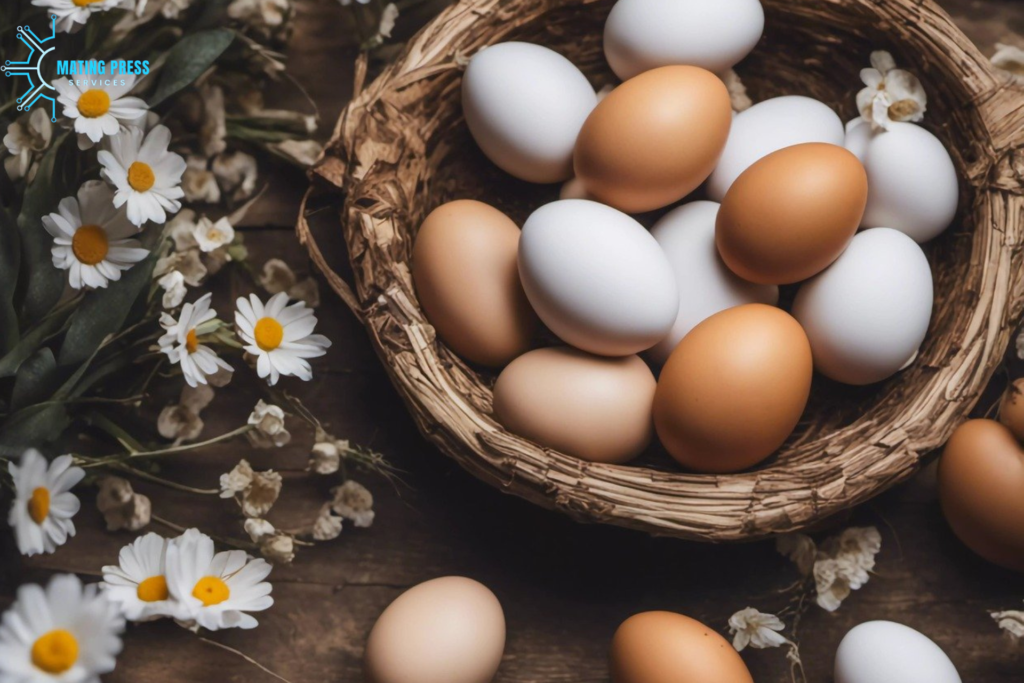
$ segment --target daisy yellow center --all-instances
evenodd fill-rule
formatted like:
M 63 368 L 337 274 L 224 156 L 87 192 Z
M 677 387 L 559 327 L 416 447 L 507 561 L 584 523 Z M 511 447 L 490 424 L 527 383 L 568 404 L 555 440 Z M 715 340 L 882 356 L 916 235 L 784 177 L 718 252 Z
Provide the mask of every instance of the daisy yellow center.
M 103 1 L 101 0 L 72 0 L 73 4 L 78 7 L 85 7 L 95 3 Z
M 96 118 L 107 114 L 110 108 L 111 102 L 110 98 L 107 92 L 99 89 L 91 89 L 83 92 L 78 101 L 78 109 L 81 115 L 87 118 Z
M 193 597 L 198 599 L 207 607 L 219 604 L 227 600 L 230 595 L 230 590 L 226 583 L 219 577 L 207 576 L 200 579 L 196 584 L 192 593 Z
M 132 163 L 128 170 L 128 184 L 135 190 L 139 192 L 145 192 L 151 189 L 155 183 L 155 176 L 151 167 L 143 162 L 137 161 Z
M 254 328 L 254 335 L 256 343 L 260 349 L 267 351 L 271 351 L 279 347 L 283 340 L 283 326 L 276 320 L 269 317 L 264 317 L 258 320 Z
M 106 257 L 109 248 L 107 236 L 103 228 L 97 225 L 86 225 L 77 229 L 72 239 L 72 250 L 77 260 L 85 265 L 95 265 L 101 262 Z
M 198 342 L 196 330 L 192 329 L 187 332 L 185 343 L 185 347 L 188 353 L 191 354 L 196 352 L 198 348 Z
M 31 649 L 31 661 L 36 667 L 49 674 L 56 675 L 66 672 L 76 663 L 79 653 L 79 647 L 76 639 L 69 631 L 62 629 L 55 629 L 44 634 L 35 641 Z
M 29 515 L 36 524 L 41 525 L 48 516 L 50 507 L 50 493 L 48 489 L 44 487 L 38 487 L 33 491 L 32 495 L 27 504 Z
M 153 602 L 167 600 L 169 596 L 168 588 L 166 578 L 160 574 L 146 579 L 139 583 L 137 590 L 137 597 L 144 602 Z

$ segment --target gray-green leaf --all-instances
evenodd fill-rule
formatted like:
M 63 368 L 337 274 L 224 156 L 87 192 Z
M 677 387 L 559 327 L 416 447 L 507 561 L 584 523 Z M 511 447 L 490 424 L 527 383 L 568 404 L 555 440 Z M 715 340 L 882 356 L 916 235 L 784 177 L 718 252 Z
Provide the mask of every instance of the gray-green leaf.
M 50 398 L 61 382 L 53 352 L 46 346 L 37 352 L 22 364 L 17 373 L 11 401 L 11 410 L 19 410 L 30 405 L 42 402 Z
M 140 293 L 149 284 L 157 258 L 154 253 L 126 272 L 119 281 L 110 283 L 107 288 L 94 291 L 89 294 L 73 315 L 59 354 L 59 365 L 64 366 L 80 364 L 90 358 L 106 337 L 119 332 Z
M 150 107 L 155 106 L 192 83 L 210 67 L 230 45 L 234 38 L 234 32 L 229 29 L 212 29 L 191 34 L 183 38 L 169 51 L 155 92 L 148 98 Z
M 14 298 L 20 266 L 20 241 L 16 221 L 6 210 L 0 207 L 0 355 L 8 353 L 19 341 L 20 335 Z

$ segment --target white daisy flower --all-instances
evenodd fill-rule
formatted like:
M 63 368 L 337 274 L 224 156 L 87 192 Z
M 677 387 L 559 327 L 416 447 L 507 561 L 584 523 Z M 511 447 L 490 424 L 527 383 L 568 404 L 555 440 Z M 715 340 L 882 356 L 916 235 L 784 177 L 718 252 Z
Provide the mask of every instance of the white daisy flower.
M 780 633 L 786 626 L 781 619 L 773 614 L 763 613 L 753 607 L 748 607 L 735 613 L 729 618 L 728 625 L 730 632 L 733 636 L 733 646 L 738 652 L 743 650 L 748 646 L 758 649 L 763 649 L 777 647 L 788 642 L 787 638 Z
M 22 554 L 30 556 L 43 553 L 52 553 L 76 533 L 72 518 L 80 510 L 80 500 L 69 491 L 85 477 L 83 468 L 72 466 L 73 459 L 71 455 L 62 455 L 49 464 L 37 450 L 29 449 L 23 454 L 19 465 L 9 461 L 8 469 L 15 486 L 14 501 L 7 520 L 14 529 L 19 550 Z
M 116 605 L 125 618 L 131 621 L 147 621 L 176 614 L 176 603 L 170 598 L 166 573 L 166 553 L 168 541 L 156 533 L 147 533 L 122 548 L 119 554 L 118 565 L 104 566 L 102 587 L 108 599 Z
M 33 6 L 47 8 L 50 14 L 56 17 L 56 28 L 62 32 L 71 32 L 79 29 L 86 24 L 93 13 L 98 12 L 105 12 L 115 8 L 120 4 L 121 0 L 32 0 Z
M 103 167 L 102 175 L 117 188 L 114 200 L 115 206 L 119 208 L 127 203 L 128 219 L 137 226 L 142 226 L 147 220 L 159 224 L 167 222 L 167 213 L 177 213 L 181 207 L 180 199 L 185 195 L 180 185 L 187 162 L 179 155 L 167 150 L 172 136 L 167 126 L 158 125 L 147 134 L 137 127 L 127 128 L 109 139 L 110 150 L 103 150 L 98 153 L 98 159 Z
M 0 681 L 7 683 L 100 683 L 100 675 L 113 671 L 122 645 L 120 635 L 124 629 L 124 621 L 113 604 L 92 584 L 83 587 L 76 575 L 64 574 L 53 576 L 45 590 L 36 584 L 25 584 L 18 589 L 15 602 L 3 616 L 0 625 Z
M 87 137 L 90 142 L 98 143 L 106 136 L 113 136 L 123 128 L 146 115 L 149 106 L 140 98 L 127 96 L 137 82 L 134 74 L 124 74 L 115 79 L 98 79 L 89 82 L 97 84 L 84 90 L 71 79 L 58 78 L 53 84 L 58 93 L 58 101 L 63 107 L 63 115 L 73 121 L 73 129 L 77 134 Z
M 251 559 L 244 551 L 236 550 L 215 553 L 212 539 L 195 529 L 190 529 L 168 545 L 166 562 L 169 593 L 179 604 L 176 619 L 188 625 L 213 630 L 236 628 L 251 629 L 259 624 L 249 613 L 267 609 L 273 604 L 271 583 L 264 581 L 273 567 L 263 559 Z
M 301 301 L 287 306 L 288 295 L 282 292 L 273 296 L 265 306 L 255 294 L 250 294 L 249 299 L 239 298 L 236 302 L 235 322 L 247 352 L 257 357 L 257 370 L 260 378 L 269 378 L 269 385 L 275 385 L 281 375 L 298 377 L 306 382 L 312 378 L 312 371 L 307 359 L 322 356 L 331 345 L 331 341 L 322 335 L 312 334 L 317 322 L 312 310 Z
M 230 244 L 234 238 L 235 232 L 226 216 L 214 222 L 203 216 L 194 227 L 193 235 L 201 251 L 206 252 L 211 252 L 223 246 Z
M 183 301 L 187 293 L 184 276 L 179 270 L 173 270 L 158 279 L 158 284 L 164 291 L 161 302 L 164 309 L 169 309 L 177 308 Z
M 216 312 L 209 307 L 212 294 L 208 292 L 193 303 L 185 303 L 178 319 L 166 313 L 162 313 L 160 321 L 166 332 L 158 341 L 159 349 L 167 355 L 171 362 L 180 364 L 186 382 L 192 387 L 207 383 L 207 377 L 221 369 L 232 373 L 233 369 L 226 361 L 219 358 L 211 348 L 199 342 L 198 338 L 200 325 L 216 318 Z
M 111 281 L 119 280 L 122 273 L 149 255 L 149 251 L 142 248 L 139 241 L 130 237 L 138 232 L 128 220 L 124 211 L 114 207 L 112 191 L 103 181 L 86 181 L 80 188 L 76 196 L 63 199 L 58 206 L 58 211 L 42 218 L 42 225 L 53 238 L 52 259 L 55 267 L 68 271 L 70 286 L 76 289 L 84 287 L 103 288 Z

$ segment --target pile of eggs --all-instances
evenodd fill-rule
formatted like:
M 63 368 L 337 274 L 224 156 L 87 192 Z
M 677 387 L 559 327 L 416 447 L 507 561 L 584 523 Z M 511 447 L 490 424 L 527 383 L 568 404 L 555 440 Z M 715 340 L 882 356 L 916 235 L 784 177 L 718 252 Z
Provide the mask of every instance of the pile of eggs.
M 808 401 L 814 370 L 839 383 L 868 386 L 912 364 L 928 330 L 933 304 L 932 274 L 921 244 L 941 234 L 957 213 L 958 187 L 954 164 L 940 140 L 913 122 L 878 130 L 862 118 L 845 125 L 829 106 L 804 96 L 777 96 L 734 114 L 722 74 L 751 52 L 762 34 L 765 16 L 758 0 L 679 1 L 619 0 L 606 21 L 603 46 L 608 63 L 623 82 L 600 99 L 583 73 L 563 56 L 541 45 L 513 42 L 491 45 L 472 56 L 462 81 L 462 107 L 471 135 L 488 159 L 514 177 L 535 183 L 566 182 L 560 199 L 536 208 L 520 228 L 499 210 L 476 200 L 456 200 L 438 207 L 422 223 L 413 249 L 412 276 L 424 313 L 444 344 L 471 363 L 501 370 L 494 387 L 494 416 L 506 429 L 548 447 L 594 462 L 625 463 L 642 452 L 656 435 L 671 457 L 693 472 L 726 473 L 753 467 L 776 451 L 795 429 Z M 562 343 L 537 349 L 543 327 Z M 631 214 L 655 221 L 649 230 Z
M 449 576 L 426 581 L 404 592 L 383 611 L 370 633 L 364 653 L 364 670 L 367 683 L 490 683 L 500 667 L 506 640 L 505 616 L 497 596 L 479 582 L 463 577 Z M 732 644 L 708 626 L 690 617 L 667 611 L 649 611 L 630 616 L 617 628 L 608 651 L 611 683 L 753 683 L 753 677 Z M 834 683 L 962 683 L 958 671 L 939 646 L 915 629 L 889 621 L 868 621 L 852 628 L 840 643 L 835 656 Z

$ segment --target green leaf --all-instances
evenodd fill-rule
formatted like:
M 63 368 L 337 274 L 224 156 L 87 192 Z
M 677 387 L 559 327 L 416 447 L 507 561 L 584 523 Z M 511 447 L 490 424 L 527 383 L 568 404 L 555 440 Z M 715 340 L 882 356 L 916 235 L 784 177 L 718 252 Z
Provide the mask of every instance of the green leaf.
M 20 266 L 20 240 L 16 222 L 6 210 L 0 207 L 0 354 L 5 354 L 11 351 L 19 340 L 20 335 L 14 299 Z
M 11 409 L 16 410 L 47 400 L 53 393 L 59 384 L 60 379 L 55 358 L 50 348 L 43 347 L 22 364 L 17 373 L 11 400 Z
M 121 331 L 134 302 L 149 283 L 158 256 L 154 253 L 128 270 L 119 281 L 111 282 L 108 287 L 90 293 L 72 316 L 69 329 L 59 352 L 59 365 L 64 366 L 77 365 L 89 359 L 99 348 L 105 338 Z
M 191 34 L 183 38 L 169 51 L 156 90 L 148 99 L 150 107 L 156 106 L 167 98 L 191 84 L 211 66 L 229 46 L 234 39 L 234 32 L 229 29 L 212 29 Z
M 11 351 L 0 359 L 0 378 L 14 376 L 22 363 L 35 352 L 38 347 L 42 344 L 52 335 L 58 333 L 70 316 L 74 309 L 70 307 L 66 307 L 45 318 L 36 326 L 28 331 Z
M 64 273 L 53 266 L 51 252 L 52 238 L 43 227 L 41 220 L 43 216 L 55 211 L 62 196 L 61 189 L 55 185 L 55 161 L 64 136 L 57 138 L 42 159 L 34 181 L 26 188 L 18 221 L 21 236 L 22 254 L 22 266 L 27 272 L 27 287 L 24 304 L 25 322 L 32 323 L 39 320 L 52 309 L 61 296 L 64 286 Z
M 29 447 L 38 447 L 59 437 L 70 424 L 70 418 L 62 403 L 47 403 L 39 405 L 34 405 L 17 412 L 8 419 L 0 430 L 0 455 L 11 457 L 18 457 Z

